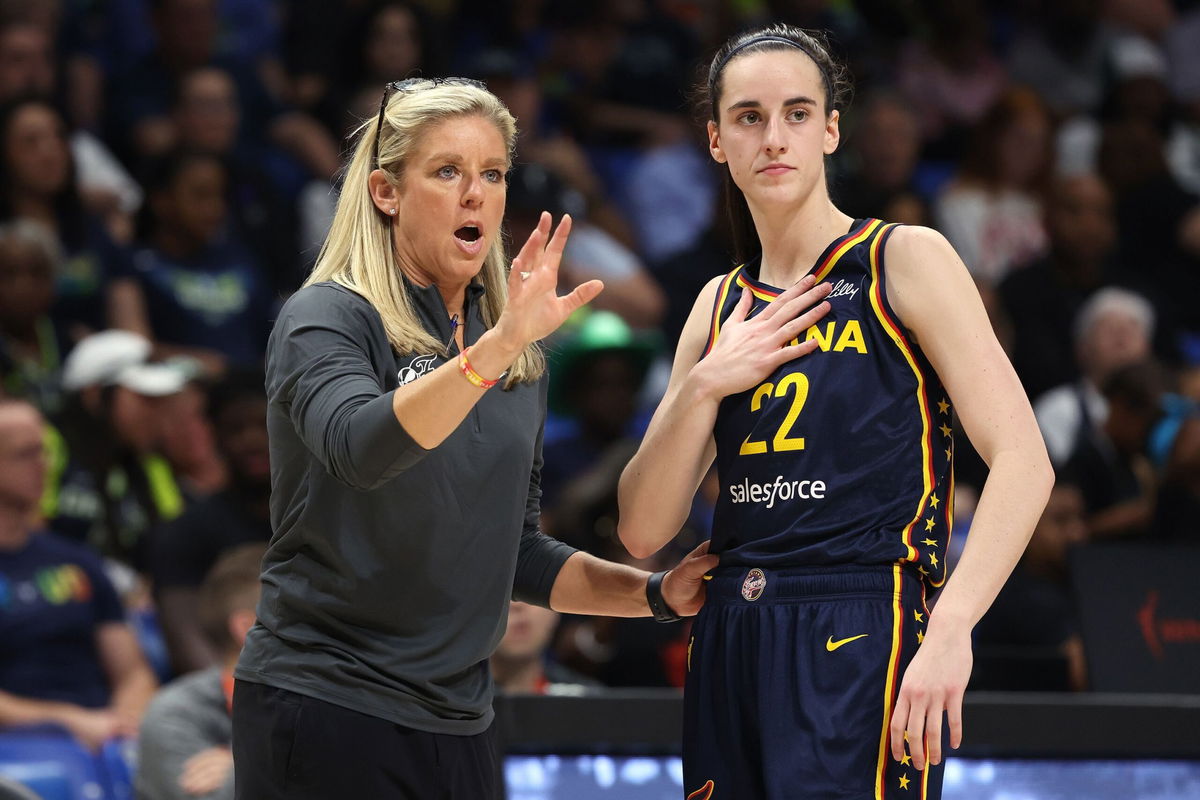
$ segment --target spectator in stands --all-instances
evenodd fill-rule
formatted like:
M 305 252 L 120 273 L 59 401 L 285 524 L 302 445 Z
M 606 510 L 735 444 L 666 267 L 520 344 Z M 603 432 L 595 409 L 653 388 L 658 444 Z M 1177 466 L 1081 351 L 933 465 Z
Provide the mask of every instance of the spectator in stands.
M 134 160 L 161 155 L 176 146 L 180 137 L 170 116 L 171 99 L 178 93 L 180 80 L 190 71 L 207 66 L 219 66 L 234 76 L 245 117 L 242 134 L 247 137 L 258 136 L 292 156 L 311 175 L 330 179 L 338 169 L 337 145 L 317 122 L 303 113 L 286 110 L 268 90 L 253 65 L 235 56 L 225 57 L 217 52 L 218 17 L 217 0 L 150 0 L 157 47 L 111 83 L 109 127 L 114 140 L 119 140 Z
M 45 414 L 52 415 L 60 410 L 63 400 L 61 381 L 62 362 L 71 346 L 65 330 L 48 316 L 55 297 L 55 279 L 60 259 L 57 242 L 46 228 L 33 220 L 16 219 L 0 225 L 0 389 L 11 396 L 28 399 Z
M 319 119 L 336 138 L 341 138 L 346 109 L 334 112 L 328 119 L 324 112 L 331 111 L 336 104 L 332 97 L 338 86 L 338 77 L 346 68 L 348 59 L 354 58 L 360 46 L 361 36 L 357 35 L 359 20 L 364 11 L 374 4 L 374 0 L 345 0 L 338 6 L 341 13 L 330 14 L 327 0 L 291 0 L 282 21 L 282 51 L 285 72 L 290 84 L 286 95 L 293 105 Z
M 1116 208 L 1119 236 L 1119 261 L 1139 288 L 1147 286 L 1159 289 L 1164 308 L 1172 323 L 1194 332 L 1200 332 L 1200 306 L 1192 300 L 1200 294 L 1200 201 L 1177 183 L 1167 168 L 1162 135 L 1147 120 L 1128 119 L 1105 125 L 1099 153 L 1099 170 L 1116 195 Z
M 1067 172 L 1094 171 L 1102 123 L 1134 119 L 1145 121 L 1164 134 L 1171 129 L 1173 113 L 1169 84 L 1169 67 L 1161 35 L 1136 34 L 1130 27 L 1113 29 L 1105 58 L 1102 102 L 1090 113 L 1077 113 L 1064 120 L 1059 130 L 1058 159 L 1060 169 Z
M 691 136 L 687 119 L 679 112 L 698 45 L 688 32 L 648 2 L 614 4 L 588 0 L 557 8 L 550 60 L 568 84 L 569 92 L 555 98 L 565 104 L 570 127 L 577 132 L 586 145 L 631 146 L 643 149 L 677 144 Z
M 1104 395 L 1111 409 L 1104 429 L 1120 456 L 1129 459 L 1145 458 L 1154 473 L 1155 494 L 1151 532 L 1155 537 L 1177 541 L 1200 542 L 1196 521 L 1200 518 L 1200 404 L 1168 390 L 1171 379 L 1161 368 L 1151 362 L 1141 362 L 1116 370 L 1104 384 Z
M 556 216 L 569 212 L 573 218 L 572 234 L 567 244 L 559 274 L 560 284 L 565 287 L 575 286 L 591 279 L 604 280 L 605 290 L 593 303 L 591 307 L 616 313 L 630 325 L 639 328 L 653 328 L 661 321 L 667 302 L 663 291 L 636 254 L 608 232 L 590 221 L 581 197 L 567 188 L 554 172 L 536 163 L 518 165 L 510 173 L 505 212 L 505 225 L 511 242 L 523 242 L 536 227 L 541 213 L 547 211 Z
M 88 130 L 76 126 L 69 134 L 69 145 L 77 170 L 76 180 L 84 207 L 105 221 L 113 237 L 125 241 L 132 232 L 131 219 L 142 201 L 141 189 L 100 138 Z M 47 100 L 59 97 L 60 73 L 53 32 L 37 22 L 17 16 L 0 22 L 0 101 L 7 102 L 21 98 L 36 97 Z M 72 74 L 74 84 L 81 73 L 77 68 Z M 74 102 L 78 93 L 69 92 Z M 80 120 L 73 117 L 73 122 L 78 126 Z
M 1110 62 L 1112 77 L 1101 112 L 1102 117 L 1113 120 L 1138 119 L 1148 122 L 1165 135 L 1170 130 L 1172 119 L 1172 105 L 1168 79 L 1168 66 L 1165 52 L 1157 43 L 1140 37 L 1126 35 L 1114 41 Z
M 131 256 L 132 273 L 119 279 L 114 287 L 126 300 L 113 310 L 115 325 L 153 339 L 160 357 L 183 354 L 199 360 L 208 375 L 218 376 L 230 365 L 249 367 L 260 365 L 268 336 L 273 296 L 258 262 L 240 240 L 229 218 L 230 173 L 218 157 L 198 152 L 174 152 L 155 164 L 147 183 L 148 203 L 142 242 Z
M 361 120 L 371 115 L 375 109 L 381 87 L 391 81 L 423 75 L 431 75 L 436 51 L 430 43 L 430 21 L 421 4 L 404 0 L 373 0 L 352 17 L 354 21 L 343 44 L 343 57 L 340 63 L 333 64 L 329 74 L 335 75 L 337 81 L 329 95 L 323 115 L 329 127 L 340 140 L 345 139 Z M 324 33 L 322 29 L 322 38 L 320 46 L 324 46 Z
M 270 469 L 266 422 L 266 396 L 262 371 L 233 372 L 209 392 L 209 416 L 214 427 L 219 450 L 228 465 L 230 484 L 224 491 L 197 503 L 163 529 L 153 549 L 152 574 L 162 627 L 176 671 L 181 674 L 218 663 L 222 655 L 203 634 L 201 623 L 200 586 L 205 575 L 222 554 L 246 543 L 266 543 L 272 534 L 269 513 Z
M 183 494 L 198 501 L 224 488 L 228 480 L 226 466 L 217 449 L 214 434 L 207 410 L 207 383 L 195 376 L 199 368 L 196 363 L 186 359 L 173 359 L 170 364 L 180 369 L 190 378 L 179 392 L 165 400 L 163 412 L 172 422 L 163 429 L 162 454 L 170 465 Z
M 598 682 L 565 668 L 549 657 L 548 648 L 560 618 L 556 611 L 514 600 L 510 605 L 506 630 L 504 635 L 490 659 L 490 665 L 494 681 L 498 690 L 509 694 L 578 694 L 600 686 Z
M 62 116 L 47 100 L 20 98 L 0 107 L 0 222 L 21 216 L 38 221 L 54 232 L 64 252 L 63 267 L 58 276 L 58 299 L 51 316 L 68 327 L 73 339 L 80 339 L 89 332 L 107 327 L 106 312 L 108 285 L 112 276 L 122 270 L 122 254 L 99 218 L 85 211 L 76 183 L 73 159 L 67 146 L 65 121 Z
M 66 409 L 56 422 L 62 435 L 55 437 L 50 486 L 43 508 L 52 529 L 70 538 L 89 543 L 103 555 L 140 572 L 148 569 L 149 543 L 156 526 L 178 516 L 186 502 L 167 462 L 160 453 L 163 427 L 171 421 L 162 411 L 164 399 L 181 391 L 185 378 L 181 372 L 164 364 L 146 364 L 152 344 L 132 332 L 111 330 L 92 335 L 78 344 L 64 364 L 63 385 L 68 394 Z M 131 588 L 135 578 L 125 570 L 120 590 Z
M 1156 318 L 1154 310 L 1146 299 L 1128 290 L 1110 287 L 1095 293 L 1081 308 L 1074 320 L 1075 354 L 1081 377 L 1078 381 L 1058 386 L 1039 397 L 1033 405 L 1052 462 L 1059 467 L 1066 464 L 1091 433 L 1103 428 L 1107 415 L 1107 408 L 1099 388 L 1117 368 L 1147 359 Z
M 448 22 L 455 34 L 455 49 L 461 59 L 464 55 L 468 59 L 488 48 L 502 48 L 508 52 L 517 53 L 536 62 L 546 60 L 548 46 L 552 43 L 548 26 L 560 12 L 561 6 L 540 0 L 458 0 Z M 518 119 L 523 118 L 512 108 Z
M 1179 112 L 1179 120 L 1168 143 L 1168 161 L 1173 175 L 1180 184 L 1194 195 L 1200 195 L 1200 48 L 1195 47 L 1194 42 L 1200 39 L 1200 6 L 1194 6 L 1167 34 L 1165 43 L 1169 67 L 1169 82 L 1175 104 Z
M 634 560 L 617 539 L 618 506 L 617 491 L 620 474 L 636 450 L 646 420 L 638 418 L 638 400 L 647 372 L 659 344 L 655 336 L 631 330 L 619 317 L 607 311 L 584 312 L 587 316 L 561 335 L 552 353 L 549 401 L 553 413 L 570 416 L 572 426 L 557 435 L 546 434 L 542 487 L 542 526 L 557 538 L 600 557 L 651 570 L 662 569 L 704 539 L 713 497 L 699 498 L 679 538 L 650 559 Z M 564 626 L 555 650 L 563 664 L 609 686 L 682 686 L 686 625 L 661 625 L 639 619 L 572 618 Z
M 39 529 L 34 521 L 45 480 L 44 422 L 35 408 L 22 401 L 0 400 L 0 727 L 52 724 L 62 726 L 88 747 L 96 747 L 112 737 L 134 735 L 144 709 L 157 685 L 141 654 L 132 631 L 125 621 L 121 603 L 98 558 L 83 546 Z
M 1036 90 L 1056 115 L 1062 118 L 1078 113 L 1093 113 L 1099 108 L 1103 95 L 1106 65 L 1114 37 L 1114 31 L 1102 21 L 1100 12 L 1102 4 L 1096 0 L 1054 0 L 1037 4 L 1038 12 L 1017 36 L 1008 53 L 1009 70 L 1015 80 Z
M 253 624 L 260 591 L 259 572 L 266 546 L 259 544 L 245 544 L 226 553 L 209 570 L 199 590 L 201 620 L 205 637 L 220 658 L 209 668 L 187 675 L 166 686 L 152 701 L 142 721 L 135 789 L 139 800 L 180 800 L 201 796 L 218 800 L 231 800 L 234 796 L 231 707 L 233 684 L 232 672 L 248 630 Z
M 1136 370 L 1137 362 L 1113 370 L 1101 386 L 1105 412 L 1104 423 L 1080 439 L 1067 467 L 1077 478 L 1083 494 L 1088 517 L 1089 536 L 1093 539 L 1143 537 L 1153 533 L 1160 477 L 1148 455 L 1145 433 L 1158 409 L 1157 400 L 1166 381 L 1156 369 Z M 1120 401 L 1115 409 L 1110 401 L 1114 396 Z
M 1120 35 L 1111 44 L 1108 88 L 1096 116 L 1079 114 L 1067 120 L 1057 129 L 1057 169 L 1068 174 L 1097 172 L 1100 146 L 1106 123 L 1127 121 L 1145 122 L 1164 137 L 1170 137 L 1173 146 L 1181 142 L 1180 136 L 1187 137 L 1187 126 L 1176 122 L 1169 84 L 1169 68 L 1163 48 L 1156 42 L 1139 36 Z M 1179 170 L 1177 162 L 1171 164 L 1172 173 L 1182 186 L 1187 187 L 1187 169 Z M 1193 194 L 1200 192 L 1200 187 L 1189 187 Z
M 1045 251 L 1046 239 L 1042 216 L 1042 185 L 1045 181 L 1051 161 L 1052 128 L 1048 112 L 1036 94 L 1027 88 L 1014 88 L 1005 92 L 977 125 L 971 145 L 958 175 L 940 192 L 935 205 L 936 225 L 953 245 L 974 277 L 997 284 L 1009 271 L 1025 266 Z
M 898 95 L 881 92 L 871 96 L 864 102 L 857 126 L 850 140 L 857 161 L 848 175 L 836 179 L 833 188 L 840 206 L 854 218 L 874 217 L 893 222 L 921 225 L 929 224 L 929 210 L 917 191 L 914 179 L 921 151 L 919 118 L 908 103 Z
M 277 162 L 271 149 L 247 143 L 239 137 L 242 116 L 235 83 L 230 73 L 215 67 L 203 67 L 182 76 L 172 113 L 180 148 L 217 155 L 226 163 L 230 179 L 229 196 L 231 217 L 257 259 L 269 271 L 272 287 L 277 291 L 292 292 L 301 282 L 300 266 L 305 261 L 298 252 L 296 215 L 287 195 L 277 187 L 281 177 L 274 174 L 271 167 Z M 321 192 L 330 195 L 328 180 L 320 180 Z
M 1008 79 L 1004 66 L 991 50 L 983 5 L 979 0 L 935 0 L 919 5 L 928 35 L 910 41 L 902 47 L 896 62 L 897 82 L 908 102 L 907 111 L 915 117 L 926 142 L 926 155 L 939 159 L 955 161 L 962 157 L 961 143 L 1006 88 Z
M 1081 690 L 1086 688 L 1086 670 L 1081 633 L 1067 569 L 1068 551 L 1087 540 L 1083 496 L 1078 485 L 1061 473 L 1022 558 L 975 631 L 977 654 L 972 688 L 1016 690 Z
M 4 20 L 0 25 L 0 98 L 7 100 L 32 94 L 48 97 L 55 91 L 57 78 L 53 52 L 53 45 L 45 28 L 20 18 Z
M 602 503 L 615 509 L 616 486 L 622 469 L 635 450 L 642 431 L 636 428 L 639 392 L 658 347 L 655 337 L 634 332 L 618 315 L 603 311 L 584 312 L 573 330 L 564 330 L 552 355 L 549 407 L 554 414 L 570 416 L 575 425 L 567 435 L 546 438 L 543 453 L 545 467 L 541 484 L 544 521 L 557 537 L 593 554 L 611 557 L 608 544 L 595 543 L 594 521 L 586 510 Z M 575 488 L 568 520 L 557 517 L 564 494 L 577 478 L 588 486 Z M 592 500 L 585 503 L 579 495 L 585 495 Z M 615 525 L 609 534 L 615 536 Z
M 561 5 L 551 47 L 553 68 L 559 72 L 557 95 L 550 99 L 563 109 L 566 126 L 587 150 L 608 152 L 608 179 L 633 228 L 638 249 L 651 267 L 693 246 L 706 231 L 716 206 L 716 184 L 694 129 L 681 110 L 697 47 L 692 34 L 649 2 L 614 4 L 592 1 Z
M 511 110 L 520 123 L 517 144 L 517 161 L 521 164 L 536 164 L 552 173 L 581 198 L 587 209 L 588 221 L 606 232 L 627 247 L 635 246 L 634 232 L 628 221 L 617 207 L 587 152 L 578 140 L 558 122 L 548 119 L 545 93 L 533 65 L 524 60 L 519 53 L 498 49 L 489 49 L 480 53 L 472 60 L 469 72 L 487 83 L 489 87 Z
M 1071 327 L 1082 305 L 1096 291 L 1119 276 L 1115 257 L 1117 241 L 1112 191 L 1097 176 L 1085 174 L 1059 178 L 1054 181 L 1048 194 L 1044 218 L 1049 244 L 1047 255 L 1025 269 L 1012 272 L 999 286 L 1000 299 L 1012 321 L 1014 336 L 1012 359 L 1028 395 L 1035 398 L 1055 387 L 1075 380 L 1078 374 L 1072 347 Z

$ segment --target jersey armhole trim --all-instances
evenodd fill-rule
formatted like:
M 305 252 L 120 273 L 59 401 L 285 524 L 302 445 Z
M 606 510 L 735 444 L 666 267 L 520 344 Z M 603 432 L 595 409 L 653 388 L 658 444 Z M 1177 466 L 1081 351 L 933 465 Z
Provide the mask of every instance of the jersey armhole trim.
M 908 338 L 893 317 L 890 308 L 886 303 L 882 278 L 882 246 L 896 225 L 890 224 L 883 227 L 869 244 L 869 264 L 871 279 L 869 302 L 878 320 L 886 333 L 892 340 L 911 369 L 916 380 L 916 395 L 922 424 L 921 447 L 921 468 L 923 487 L 922 495 L 911 521 L 904 528 L 900 536 L 908 554 L 902 561 L 919 561 L 919 554 L 912 542 L 912 532 L 917 522 L 921 520 L 934 490 L 935 472 L 933 461 L 932 423 L 933 419 L 929 406 L 926 377 L 916 358 Z
M 721 323 L 721 313 L 731 288 L 745 266 L 740 264 L 723 278 L 714 299 L 714 306 L 710 323 L 708 339 L 704 350 L 701 355 L 701 359 L 708 355 L 714 346 L 719 335 Z

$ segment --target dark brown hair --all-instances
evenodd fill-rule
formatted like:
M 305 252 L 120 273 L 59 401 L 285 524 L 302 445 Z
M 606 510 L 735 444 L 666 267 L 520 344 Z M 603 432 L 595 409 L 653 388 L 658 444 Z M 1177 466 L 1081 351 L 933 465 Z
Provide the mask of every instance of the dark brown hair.
M 223 554 L 211 568 L 200 587 L 198 599 L 198 618 L 202 630 L 209 640 L 225 654 L 236 646 L 229 631 L 229 618 L 236 611 L 255 609 L 259 598 L 261 563 L 267 547 L 264 543 L 243 544 Z
M 719 103 L 723 88 L 723 72 L 732 60 L 747 54 L 795 49 L 807 56 L 815 63 L 822 77 L 825 91 L 825 112 L 827 117 L 833 110 L 843 110 L 850 101 L 851 85 L 846 67 L 831 55 L 827 38 L 823 32 L 806 30 L 783 23 L 776 23 L 732 36 L 715 53 L 697 93 L 698 102 L 713 122 L 719 124 Z M 723 174 L 725 208 L 731 224 L 735 259 L 743 264 L 762 250 L 745 197 L 726 168 Z
M 969 150 L 964 158 L 961 173 L 965 179 L 990 190 L 1003 188 L 1002 160 L 999 156 L 1001 141 L 1012 125 L 1026 115 L 1036 115 L 1045 120 L 1050 131 L 1042 155 L 1047 165 L 1051 163 L 1054 138 L 1053 133 L 1053 120 L 1045 104 L 1035 91 L 1027 87 L 1018 85 L 1005 89 L 975 126 Z M 1025 188 L 1042 194 L 1048 187 L 1048 179 L 1052 171 L 1048 169 L 1042 169 L 1040 178 L 1034 180 L 1034 185 Z

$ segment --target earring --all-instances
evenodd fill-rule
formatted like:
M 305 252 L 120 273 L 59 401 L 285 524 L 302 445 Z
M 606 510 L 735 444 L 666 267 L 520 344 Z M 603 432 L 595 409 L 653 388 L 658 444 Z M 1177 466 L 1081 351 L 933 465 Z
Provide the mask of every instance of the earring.
M 397 209 L 393 208 L 391 209 L 390 209 L 389 213 L 394 216 L 397 212 Z

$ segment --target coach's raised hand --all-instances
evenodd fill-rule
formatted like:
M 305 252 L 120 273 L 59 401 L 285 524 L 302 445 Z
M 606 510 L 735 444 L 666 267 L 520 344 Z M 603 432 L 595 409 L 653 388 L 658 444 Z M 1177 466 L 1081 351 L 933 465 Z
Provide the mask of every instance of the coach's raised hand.
M 586 281 L 564 297 L 557 294 L 558 272 L 564 249 L 571 229 L 572 219 L 565 214 L 551 236 L 552 215 L 543 211 L 538 224 L 513 262 L 508 282 L 508 300 L 506 309 L 497 322 L 495 332 L 507 345 L 517 350 L 552 333 L 576 310 L 590 301 L 603 290 L 603 282 L 596 280 Z

